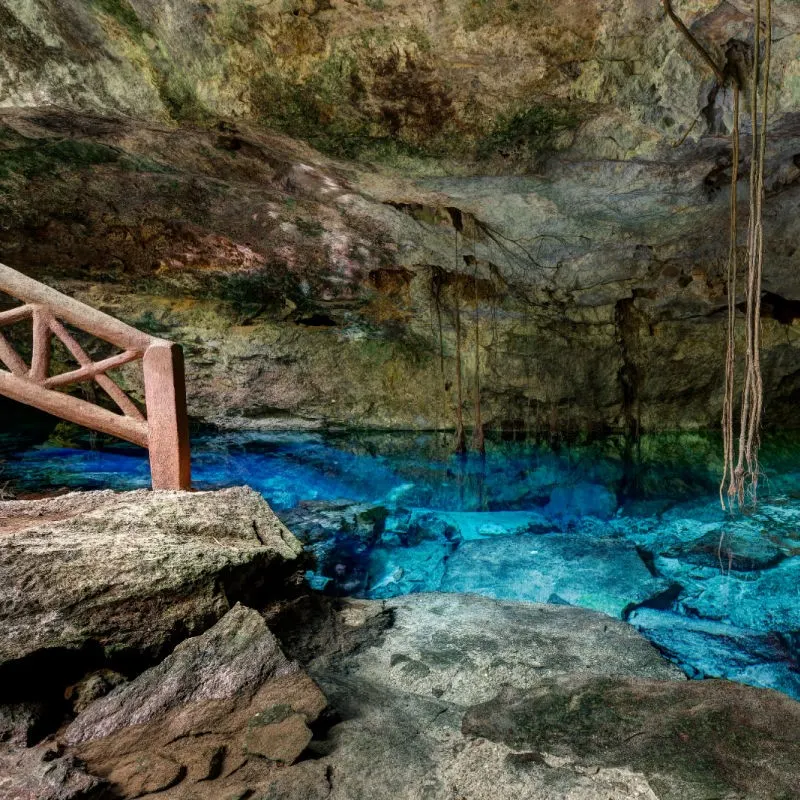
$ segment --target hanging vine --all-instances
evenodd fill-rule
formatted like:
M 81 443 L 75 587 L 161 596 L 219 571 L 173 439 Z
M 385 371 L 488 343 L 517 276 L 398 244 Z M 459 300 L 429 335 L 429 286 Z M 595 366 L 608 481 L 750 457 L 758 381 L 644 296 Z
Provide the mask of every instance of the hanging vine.
M 454 309 L 456 344 L 456 356 L 455 361 L 457 401 L 456 418 L 456 429 L 454 449 L 457 454 L 462 455 L 466 453 L 466 441 L 463 414 L 463 391 L 462 368 L 462 340 L 460 298 L 460 283 L 456 280 L 454 287 Z M 458 228 L 455 228 L 455 268 L 457 277 L 459 265 Z
M 758 456 L 763 405 L 763 384 L 760 359 L 761 293 L 764 255 L 763 222 L 764 173 L 768 127 L 769 80 L 772 49 L 772 0 L 765 0 L 765 30 L 762 34 L 762 0 L 754 0 L 752 69 L 748 77 L 734 68 L 721 68 L 675 12 L 671 0 L 661 0 L 665 12 L 713 72 L 720 86 L 731 85 L 733 93 L 732 158 L 730 194 L 730 236 L 727 269 L 727 326 L 724 393 L 722 421 L 724 465 L 720 488 L 721 506 L 743 505 L 748 497 L 752 502 L 756 501 L 759 476 Z M 751 148 L 747 250 L 744 374 L 741 396 L 738 443 L 734 424 L 736 353 L 736 289 L 738 269 L 738 210 L 737 189 L 739 176 L 740 140 L 740 94 L 748 79 L 750 92 Z M 763 70 L 761 60 L 762 38 L 764 43 Z
M 473 286 L 475 339 L 474 356 L 474 414 L 472 438 L 472 447 L 481 455 L 485 455 L 485 439 L 482 418 L 481 391 L 481 359 L 480 355 L 481 345 L 480 322 L 480 301 L 478 279 L 478 259 L 473 257 L 473 272 L 472 276 Z M 475 232 L 473 224 L 472 229 L 472 252 L 475 253 Z

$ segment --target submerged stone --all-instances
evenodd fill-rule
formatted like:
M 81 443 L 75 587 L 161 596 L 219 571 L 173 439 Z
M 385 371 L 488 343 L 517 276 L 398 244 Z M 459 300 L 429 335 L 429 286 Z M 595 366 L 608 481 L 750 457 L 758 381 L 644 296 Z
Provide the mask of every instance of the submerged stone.
M 547 603 L 555 595 L 564 602 L 621 617 L 628 607 L 646 601 L 668 589 L 669 582 L 651 575 L 632 544 L 616 539 L 597 540 L 568 534 L 554 534 L 545 536 L 526 535 L 508 536 L 463 543 L 450 558 L 441 587 L 444 592 L 471 592 L 501 599 L 514 599 Z
M 628 621 L 693 678 L 726 678 L 758 687 L 779 690 L 795 698 L 800 698 L 800 671 L 797 666 L 797 658 L 786 638 L 777 634 L 763 633 L 697 617 L 690 617 L 672 612 L 641 608 L 630 613 Z

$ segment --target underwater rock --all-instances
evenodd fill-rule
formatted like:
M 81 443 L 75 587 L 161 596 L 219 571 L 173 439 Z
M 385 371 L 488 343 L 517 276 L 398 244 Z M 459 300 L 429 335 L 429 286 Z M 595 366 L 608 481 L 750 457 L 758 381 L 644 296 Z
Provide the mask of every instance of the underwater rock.
M 37 738 L 37 732 L 48 725 L 51 715 L 45 703 L 37 702 L 24 701 L 0 704 L 0 743 L 8 742 L 12 745 L 24 747 L 35 744 Z
M 340 534 L 344 534 L 367 545 L 372 545 L 379 539 L 383 531 L 389 512 L 384 506 L 366 503 L 357 503 L 347 500 L 339 501 L 303 501 L 292 509 L 280 515 L 283 522 L 304 544 L 313 544 L 326 541 Z
M 392 597 L 405 594 L 435 591 L 439 588 L 445 573 L 447 559 L 453 550 L 453 545 L 446 542 L 424 541 L 414 546 L 408 547 L 377 547 L 371 553 L 369 559 L 369 574 L 365 595 L 374 599 Z
M 83 667 L 102 664 L 103 659 L 145 661 L 158 657 L 183 637 L 202 632 L 224 614 L 237 599 L 255 598 L 266 601 L 275 591 L 283 592 L 282 579 L 295 571 L 302 546 L 277 518 L 260 495 L 245 487 L 212 492 L 183 493 L 139 491 L 119 494 L 109 491 L 77 493 L 36 501 L 12 501 L 0 504 L 0 623 L 4 628 L 0 644 L 0 670 L 12 671 L 18 683 L 26 681 L 26 659 L 35 657 L 38 669 L 46 675 L 48 658 L 58 665 L 58 674 L 69 682 L 68 662 Z
M 601 519 L 610 519 L 617 509 L 617 500 L 615 495 L 605 486 L 583 482 L 572 486 L 558 486 L 552 490 L 549 502 L 543 510 L 546 514 L 559 520 L 563 524 L 589 516 Z
M 727 571 L 727 564 L 713 568 L 696 567 L 688 569 L 674 559 L 658 558 L 655 563 L 660 573 L 679 577 L 683 590 L 677 604 L 678 608 L 689 615 L 753 630 L 787 633 L 800 629 L 800 562 L 796 559 L 783 561 L 776 566 L 763 571 Z
M 89 706 L 68 726 L 61 739 L 97 774 L 107 779 L 124 798 L 159 791 L 165 797 L 206 797 L 235 796 L 235 791 L 256 791 L 268 780 L 275 765 L 291 765 L 305 749 L 312 735 L 308 727 L 327 705 L 319 688 L 295 662 L 288 661 L 259 613 L 238 604 L 203 635 L 183 641 L 164 661 Z M 174 796 L 167 790 L 177 786 Z
M 396 509 L 386 522 L 386 533 L 382 540 L 388 544 L 396 542 L 401 547 L 412 547 L 426 541 L 433 541 L 446 542 L 461 539 L 462 533 L 447 512 L 424 509 Z
M 689 570 L 693 566 L 708 567 L 717 572 L 727 573 L 736 572 L 754 572 L 772 568 L 785 559 L 786 555 L 779 543 L 762 535 L 760 530 L 739 531 L 731 526 L 719 526 L 706 531 L 696 538 L 659 548 L 659 555 L 666 559 L 679 559 Z
M 444 511 L 424 509 L 412 509 L 402 521 L 393 515 L 387 522 L 387 531 L 397 534 L 404 546 L 416 544 L 425 539 L 432 539 L 442 541 L 468 541 L 496 536 L 530 532 L 544 532 L 554 530 L 553 521 L 538 511 Z
M 640 631 L 664 653 L 694 678 L 723 678 L 739 681 L 753 686 L 781 691 L 800 700 L 800 662 L 787 637 L 740 628 L 722 623 L 649 608 L 638 608 L 626 620 Z
M 306 546 L 306 550 L 313 556 L 314 569 L 308 571 L 306 578 L 313 589 L 335 595 L 352 595 L 362 593 L 367 583 L 367 564 L 370 550 L 382 536 L 389 511 L 382 505 L 339 500 L 335 501 L 305 501 L 288 511 L 281 514 L 281 519 Z
M 667 590 L 669 582 L 652 575 L 630 542 L 566 534 L 549 535 L 523 535 L 498 537 L 463 543 L 448 560 L 440 590 L 450 592 L 471 592 L 501 599 L 513 599 L 537 602 L 565 602 L 621 617 L 627 608 L 645 601 Z
M 790 798 L 800 793 L 800 704 L 779 693 L 721 681 L 664 682 L 635 678 L 570 676 L 546 681 L 533 688 L 506 688 L 490 700 L 467 709 L 461 728 L 465 735 L 503 744 L 516 751 L 541 757 L 545 763 L 567 765 L 576 771 L 615 768 L 629 769 L 644 776 L 656 797 L 666 800 L 713 797 Z

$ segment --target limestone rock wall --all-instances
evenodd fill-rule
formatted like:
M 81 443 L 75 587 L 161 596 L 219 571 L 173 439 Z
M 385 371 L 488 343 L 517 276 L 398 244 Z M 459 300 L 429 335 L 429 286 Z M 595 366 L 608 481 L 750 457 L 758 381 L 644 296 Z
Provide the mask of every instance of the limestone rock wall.
M 187 348 L 192 416 L 225 425 L 295 422 L 447 428 L 455 419 L 456 328 L 461 327 L 465 414 L 469 415 L 479 390 L 486 424 L 508 430 L 675 428 L 715 426 L 721 405 L 731 101 L 653 0 L 506 2 L 499 0 L 208 2 L 1 0 L 0 86 L 0 260 L 56 284 L 134 324 L 180 339 Z M 797 344 L 800 165 L 800 8 L 787 0 L 776 5 L 766 216 L 768 250 L 763 299 L 767 420 L 792 425 L 800 372 Z M 749 4 L 699 0 L 675 5 L 720 63 L 750 47 Z M 123 379 L 135 393 L 139 377 L 131 370 Z

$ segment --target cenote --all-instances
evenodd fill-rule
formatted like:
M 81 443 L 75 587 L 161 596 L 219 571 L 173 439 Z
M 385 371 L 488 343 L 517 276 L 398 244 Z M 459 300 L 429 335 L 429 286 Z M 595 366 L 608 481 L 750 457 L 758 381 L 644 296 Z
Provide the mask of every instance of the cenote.
M 769 436 L 762 447 L 762 499 L 755 510 L 728 514 L 719 503 L 720 437 L 704 434 L 646 435 L 633 446 L 623 436 L 576 444 L 488 441 L 486 457 L 452 455 L 452 433 L 370 432 L 244 432 L 201 433 L 193 438 L 193 483 L 199 490 L 247 484 L 262 494 L 313 555 L 305 578 L 312 589 L 323 594 L 378 599 L 420 592 L 463 592 L 503 599 L 581 606 L 629 621 L 691 678 L 722 677 L 800 697 L 800 506 L 797 435 Z M 130 445 L 107 445 L 93 450 L 85 438 L 68 447 L 45 443 L 25 450 L 7 440 L 3 475 L 22 493 L 54 488 L 127 490 L 150 485 L 146 453 Z

